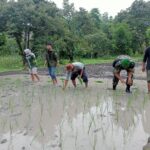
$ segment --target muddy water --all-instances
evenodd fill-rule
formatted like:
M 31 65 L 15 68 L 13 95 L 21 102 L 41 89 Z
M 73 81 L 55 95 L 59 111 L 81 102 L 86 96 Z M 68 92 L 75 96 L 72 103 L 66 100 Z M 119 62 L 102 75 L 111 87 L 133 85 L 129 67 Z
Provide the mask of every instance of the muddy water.
M 75 90 L 70 83 L 65 92 L 59 87 L 54 87 L 47 77 L 41 77 L 41 82 L 31 83 L 29 80 L 28 76 L 16 75 L 18 76 L 13 76 L 1 77 L 0 82 L 0 150 L 51 150 L 100 150 L 141 150 L 144 144 L 145 145 L 150 134 L 150 98 L 146 93 L 146 82 L 136 81 L 132 94 L 125 94 L 123 85 L 119 85 L 117 91 L 111 91 L 111 80 L 101 79 L 90 79 L 90 84 L 88 89 L 84 89 L 83 85 L 78 84 L 78 86 Z M 59 83 L 61 86 L 61 79 Z

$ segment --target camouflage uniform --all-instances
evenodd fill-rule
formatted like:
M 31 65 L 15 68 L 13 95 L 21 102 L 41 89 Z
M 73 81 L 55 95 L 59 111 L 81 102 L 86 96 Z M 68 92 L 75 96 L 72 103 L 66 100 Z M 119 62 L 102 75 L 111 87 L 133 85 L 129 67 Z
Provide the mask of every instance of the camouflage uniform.
M 132 80 L 132 84 L 129 85 L 128 82 L 128 73 L 133 72 L 134 72 L 134 68 L 135 64 L 132 59 L 128 56 L 124 55 L 120 55 L 122 56 L 118 56 L 114 61 L 112 65 L 114 69 L 113 71 L 114 75 L 113 80 L 113 90 L 116 90 L 116 88 L 118 84 L 119 80 L 115 75 L 115 73 L 121 74 L 119 73 L 123 70 L 126 70 L 127 72 L 126 88 L 126 92 L 130 92 L 130 86 L 132 86 L 133 82 L 133 74 L 131 78 Z

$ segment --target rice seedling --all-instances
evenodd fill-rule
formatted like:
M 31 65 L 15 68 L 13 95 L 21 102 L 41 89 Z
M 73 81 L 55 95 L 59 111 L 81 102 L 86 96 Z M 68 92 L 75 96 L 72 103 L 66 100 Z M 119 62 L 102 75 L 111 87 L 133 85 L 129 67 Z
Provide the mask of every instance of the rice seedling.
M 89 134 L 91 128 L 94 122 L 95 125 L 94 115 L 90 113 L 90 115 L 91 119 L 89 123 L 88 132 L 87 133 Z
M 76 150 L 77 150 L 77 145 L 78 135 L 78 131 L 76 129 L 75 140 L 75 146 Z
M 97 81 L 94 82 L 98 83 L 103 83 L 103 81 L 97 80 Z
M 4 82 L 8 81 L 13 80 L 9 77 L 7 77 L 3 79 L 6 81 Z
M 10 95 L 8 94 L 0 99 L 0 130 L 10 131 L 12 135 L 16 129 L 20 130 L 25 128 L 29 134 L 33 136 L 30 142 L 31 146 L 38 141 L 41 143 L 41 150 L 47 150 L 47 141 L 50 143 L 53 133 L 58 132 L 59 134 L 55 136 L 55 140 L 59 139 L 58 144 L 54 145 L 59 149 L 65 149 L 67 146 L 77 150 L 85 146 L 83 149 L 92 150 L 98 150 L 103 142 L 103 149 L 107 148 L 108 140 L 112 138 L 108 146 L 112 145 L 111 150 L 118 149 L 119 141 L 124 149 L 126 144 L 130 147 L 129 142 L 133 137 L 140 127 L 141 121 L 146 107 L 149 102 L 149 96 L 138 89 L 134 89 L 132 94 L 128 95 L 124 93 L 123 89 L 115 91 L 107 90 L 104 89 L 110 87 L 110 80 L 105 80 L 100 84 L 94 84 L 94 90 L 92 84 L 96 82 L 97 83 L 97 80 L 92 81 L 91 88 L 85 89 L 80 85 L 75 89 L 71 86 L 67 88 L 65 92 L 58 87 L 55 87 L 46 80 L 39 83 L 30 83 L 27 78 L 23 80 L 19 78 L 17 78 L 6 81 L 8 82 L 0 86 L 0 96 L 5 95 L 7 89 L 10 94 L 14 92 L 15 94 Z M 14 146 L 12 138 L 10 149 Z M 21 111 L 22 115 L 17 116 Z M 59 80 L 63 83 L 63 78 Z M 114 138 L 118 136 L 118 140 Z M 7 107 L 9 109 L 2 109 Z M 6 118 L 2 116 L 5 114 Z
M 35 134 L 30 143 L 31 146 L 35 140 L 39 137 L 39 133 Z
M 94 135 L 94 142 L 92 148 L 92 150 L 96 150 L 97 139 L 97 135 Z

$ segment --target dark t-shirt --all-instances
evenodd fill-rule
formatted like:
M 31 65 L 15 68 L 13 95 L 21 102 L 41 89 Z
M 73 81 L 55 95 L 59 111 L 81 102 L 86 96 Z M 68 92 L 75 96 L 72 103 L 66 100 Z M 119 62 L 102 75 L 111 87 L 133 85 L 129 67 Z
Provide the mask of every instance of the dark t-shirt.
M 147 63 L 146 68 L 148 70 L 150 70 L 150 47 L 148 47 L 147 49 L 146 47 L 145 53 L 143 58 L 143 62 L 146 63 Z
M 47 51 L 45 57 L 47 64 L 48 67 L 54 66 L 55 68 L 57 65 L 57 56 L 55 52 L 53 51 Z

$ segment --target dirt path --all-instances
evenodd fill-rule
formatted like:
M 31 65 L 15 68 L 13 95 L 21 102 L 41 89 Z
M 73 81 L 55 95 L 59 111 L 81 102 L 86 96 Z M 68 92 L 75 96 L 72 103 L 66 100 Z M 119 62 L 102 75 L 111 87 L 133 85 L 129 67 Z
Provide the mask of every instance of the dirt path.
M 92 78 L 90 77 L 97 78 L 112 78 L 113 74 L 112 73 L 113 69 L 111 65 L 112 64 L 96 64 L 94 65 L 86 65 L 86 70 L 89 77 Z M 135 76 L 134 74 L 135 79 L 141 80 L 145 80 L 146 78 L 146 77 L 145 73 L 142 73 L 141 70 L 141 66 L 138 62 L 138 64 L 136 64 L 135 71 Z M 28 71 L 23 70 L 21 71 L 14 71 L 2 72 L 1 71 L 0 76 L 12 75 L 19 74 L 28 74 Z M 65 74 L 64 66 L 63 68 L 62 66 L 58 68 L 57 76 L 61 76 Z M 39 70 L 38 68 L 39 75 L 48 75 L 47 69 L 45 68 L 40 68 Z M 125 76 L 126 76 L 126 73 L 124 72 L 121 73 Z

